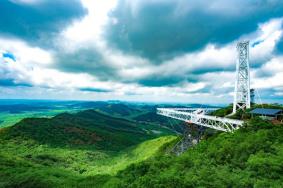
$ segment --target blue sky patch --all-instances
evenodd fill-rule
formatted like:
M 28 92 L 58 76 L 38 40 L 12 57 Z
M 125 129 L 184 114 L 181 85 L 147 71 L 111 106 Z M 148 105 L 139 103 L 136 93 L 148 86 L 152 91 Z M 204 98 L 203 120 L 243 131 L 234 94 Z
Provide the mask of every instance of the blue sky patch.
M 3 59 L 4 58 L 8 58 L 14 61 L 16 61 L 16 58 L 12 53 L 6 52 L 2 54 Z

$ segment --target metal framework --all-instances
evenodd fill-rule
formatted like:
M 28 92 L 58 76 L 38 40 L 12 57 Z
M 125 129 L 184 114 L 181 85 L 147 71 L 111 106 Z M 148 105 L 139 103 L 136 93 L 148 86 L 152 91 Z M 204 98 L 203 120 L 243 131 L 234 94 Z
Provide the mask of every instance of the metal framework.
M 221 131 L 230 132 L 232 132 L 239 128 L 239 127 L 243 125 L 243 121 L 220 117 L 207 115 L 208 112 L 215 110 L 215 108 L 206 108 L 208 109 L 202 108 L 204 109 L 198 108 L 200 109 L 192 108 L 157 108 L 157 114 L 176 119 L 187 122 L 188 123 L 196 124 L 202 126 L 214 129 Z
M 167 150 L 167 154 L 172 154 L 170 153 L 177 155 L 177 156 L 181 154 L 191 147 L 199 143 L 204 133 L 205 127 L 197 125 L 192 124 L 191 126 L 185 126 L 185 127 L 182 138 L 175 144 L 173 148 L 169 148 L 169 150 Z
M 233 113 L 236 113 L 237 110 L 240 109 L 244 110 L 246 108 L 250 108 L 250 83 L 249 62 L 249 41 L 242 41 L 237 44 L 238 56 L 238 61 L 236 67 L 236 79 L 234 97 L 233 109 Z
M 243 125 L 243 122 L 244 121 L 214 116 L 206 115 L 211 111 L 217 110 L 214 108 L 157 108 L 157 114 L 165 116 L 183 121 L 200 126 L 211 128 L 216 130 L 228 132 L 232 132 L 237 129 Z M 250 84 L 249 61 L 249 41 L 242 41 L 237 44 L 238 55 L 238 59 L 236 67 L 236 79 L 234 97 L 233 109 L 233 113 L 237 113 L 235 112 L 239 109 L 251 108 L 250 107 L 251 98 L 250 93 Z

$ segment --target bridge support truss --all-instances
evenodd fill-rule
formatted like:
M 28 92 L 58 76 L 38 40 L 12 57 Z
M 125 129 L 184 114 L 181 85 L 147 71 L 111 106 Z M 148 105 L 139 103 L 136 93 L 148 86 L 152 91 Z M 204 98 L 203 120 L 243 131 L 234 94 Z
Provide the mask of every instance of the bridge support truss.
M 206 109 L 182 108 L 157 108 L 157 114 L 176 119 L 187 122 L 188 123 L 195 124 L 206 127 L 226 132 L 232 132 L 239 128 L 243 123 L 243 121 L 220 117 L 207 115 L 208 111 L 216 110 L 211 108 Z
M 186 150 L 199 142 L 204 132 L 204 127 L 193 124 L 190 125 L 185 127 L 181 140 L 178 142 L 176 144 L 173 148 L 168 151 L 169 154 L 172 153 L 178 156 L 179 155 L 186 151 Z
M 209 112 L 217 109 L 213 108 L 198 108 L 157 108 L 157 114 L 176 119 L 195 125 L 199 127 L 206 127 L 221 131 L 228 132 L 232 132 L 234 131 L 243 125 L 243 121 L 221 117 L 214 116 L 208 115 Z M 235 87 L 233 109 L 233 113 L 237 113 L 235 112 L 239 109 L 251 108 L 250 107 L 251 98 L 250 93 L 250 84 L 249 61 L 249 41 L 238 42 L 237 48 L 238 52 L 238 61 L 236 67 L 237 71 Z M 184 151 L 193 144 L 195 139 L 193 138 L 191 133 L 187 133 L 185 132 L 182 139 L 173 149 L 177 155 Z M 200 134 L 197 135 L 200 136 Z

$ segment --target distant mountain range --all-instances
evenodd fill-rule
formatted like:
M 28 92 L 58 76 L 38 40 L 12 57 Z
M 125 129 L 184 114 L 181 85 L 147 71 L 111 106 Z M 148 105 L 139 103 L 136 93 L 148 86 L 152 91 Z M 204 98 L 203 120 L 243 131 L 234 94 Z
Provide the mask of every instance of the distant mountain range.
M 158 136 L 151 131 L 159 128 L 153 127 L 149 129 L 142 124 L 132 121 L 103 114 L 93 110 L 86 110 L 74 114 L 64 113 L 58 115 L 52 118 L 25 118 L 14 126 L 5 129 L 5 134 L 1 136 L 7 139 L 31 139 L 41 144 L 47 144 L 53 146 L 86 147 L 94 147 L 99 149 L 114 150 L 120 150 Z
M 174 131 L 182 132 L 182 126 L 178 126 L 179 121 L 173 120 L 168 121 L 168 118 L 161 116 L 156 114 L 156 108 L 159 107 L 212 107 L 207 105 L 191 104 L 187 105 L 169 104 L 164 104 L 138 103 L 131 102 L 111 101 L 56 101 L 34 100 L 0 100 L 0 127 L 5 127 L 10 126 L 20 121 L 21 119 L 31 117 L 53 117 L 53 116 L 63 112 L 75 113 L 79 111 L 90 109 L 94 110 L 103 114 L 115 117 L 126 119 L 140 123 L 153 124 L 160 126 L 167 127 L 167 129 L 174 129 Z

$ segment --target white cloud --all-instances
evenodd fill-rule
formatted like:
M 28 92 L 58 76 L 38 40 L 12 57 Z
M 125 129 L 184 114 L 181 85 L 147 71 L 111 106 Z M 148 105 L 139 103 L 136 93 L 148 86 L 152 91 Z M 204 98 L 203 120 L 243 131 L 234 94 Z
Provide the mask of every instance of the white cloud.
M 25 95 L 30 97 L 32 92 L 37 92 L 38 96 L 44 96 L 44 90 L 53 97 L 64 97 L 66 93 L 70 97 L 101 99 L 134 99 L 174 101 L 208 102 L 217 103 L 222 101 L 231 102 L 232 98 L 231 93 L 234 89 L 234 82 L 237 53 L 236 48 L 236 44 L 237 40 L 250 39 L 252 44 L 259 41 L 259 43 L 250 49 L 250 60 L 251 64 L 266 62 L 261 68 L 252 69 L 252 87 L 270 89 L 274 87 L 283 87 L 283 57 L 274 57 L 273 52 L 275 46 L 282 34 L 282 19 L 276 19 L 260 24 L 258 30 L 242 37 L 224 46 L 219 47 L 213 43 L 209 44 L 203 49 L 199 51 L 184 54 L 163 62 L 157 65 L 149 60 L 139 56 L 126 53 L 108 46 L 103 34 L 106 23 L 119 24 L 118 21 L 109 17 L 109 13 L 117 6 L 117 0 L 109 0 L 105 1 L 97 0 L 82 0 L 82 4 L 88 10 L 88 14 L 80 20 L 77 20 L 61 32 L 54 42 L 57 46 L 58 51 L 47 50 L 31 46 L 25 42 L 17 39 L 11 39 L 0 37 L 0 52 L 11 52 L 16 58 L 16 63 L 6 59 L 7 63 L 0 63 L 0 77 L 5 79 L 10 78 L 18 82 L 30 83 L 36 87 L 34 89 L 30 88 Z M 58 53 L 72 53 L 82 48 L 97 51 L 102 57 L 104 63 L 116 70 L 119 80 L 115 81 L 101 81 L 94 76 L 84 73 L 69 73 L 58 70 L 52 67 L 56 62 L 54 56 Z M 142 86 L 134 82 L 140 79 L 144 79 L 153 76 L 159 77 L 180 77 L 185 78 L 179 85 L 173 86 L 152 87 Z M 81 88 L 94 88 L 110 90 L 110 92 L 101 94 L 93 92 L 87 92 L 77 91 Z M 142 1 L 128 1 L 129 6 L 133 6 L 133 15 L 137 12 Z M 256 72 L 265 71 L 271 74 L 266 77 L 257 77 Z M 199 82 L 191 83 L 185 79 L 195 75 Z M 207 8 L 211 11 L 216 11 L 217 5 L 213 4 Z M 32 0 L 19 0 L 16 2 L 31 3 L 36 3 Z M 7 88 L 2 90 L 12 94 L 13 92 L 11 88 Z M 281 95 L 282 91 L 279 89 L 275 95 Z M 210 93 L 200 91 L 207 88 Z M 157 1 L 149 1 L 153 4 Z M 220 72 L 214 72 L 216 68 Z M 84 62 L 87 63 L 97 63 L 95 62 Z M 20 92 L 16 88 L 15 92 Z M 181 4 L 182 0 L 177 2 Z
M 235 61 L 236 53 L 234 45 L 228 45 L 222 48 L 216 48 L 214 45 L 210 44 L 202 51 L 194 53 L 189 53 L 182 56 L 176 57 L 171 60 L 165 62 L 160 66 L 155 66 L 157 67 L 157 71 L 161 73 L 162 74 L 175 74 L 173 73 L 181 74 L 192 73 L 196 71 L 202 70 L 205 72 L 218 68 L 225 70 L 225 68 L 229 67 L 234 64 L 235 64 Z
M 58 88 L 69 88 L 92 87 L 100 87 L 104 88 L 107 87 L 111 87 L 107 84 L 96 82 L 95 78 L 89 75 L 85 74 L 65 73 L 55 69 L 50 68 L 50 66 L 54 61 L 52 52 L 41 49 L 41 48 L 28 46 L 28 44 L 20 40 L 12 39 L 4 39 L 0 37 L 0 51 L 2 57 L 2 53 L 7 52 L 11 53 L 16 57 L 16 61 L 6 58 L 0 57 L 0 79 L 10 79 L 14 80 L 19 83 L 28 83 L 32 85 L 45 87 Z
M 274 19 L 268 22 L 259 25 L 259 30 L 254 33 L 244 37 L 247 38 L 253 37 L 251 39 L 251 44 L 258 42 L 259 42 L 259 44 L 254 46 L 250 51 L 250 54 L 251 64 L 256 64 L 264 62 L 262 61 L 267 61 L 272 57 L 274 48 L 276 44 L 279 40 L 281 35 L 282 35 L 282 29 L 281 27 L 283 23 L 283 19 L 282 18 L 278 19 Z M 256 62 L 254 61 L 257 60 Z
M 221 72 L 216 72 L 206 73 L 200 76 L 200 80 L 203 80 L 211 84 L 214 89 L 221 88 L 234 88 L 236 73 L 234 72 L 223 71 Z
M 184 55 L 176 57 L 170 60 L 166 61 L 161 65 L 156 66 L 151 68 L 155 69 L 153 72 L 170 75 L 192 73 L 196 71 L 207 72 L 215 70 L 217 68 L 223 71 L 236 67 L 237 57 L 236 45 L 237 41 L 244 40 L 250 40 L 251 45 L 258 41 L 262 41 L 257 45 L 256 45 L 250 49 L 250 63 L 254 65 L 257 61 L 262 63 L 262 61 L 272 57 L 272 53 L 274 49 L 276 44 L 282 35 L 282 31 L 281 27 L 283 19 L 276 19 L 260 25 L 257 31 L 248 35 L 244 36 L 239 39 L 228 44 L 218 49 L 214 44 L 209 44 L 201 51 L 193 53 L 188 53 Z
M 20 63 L 25 63 L 25 66 L 34 65 L 48 65 L 52 63 L 53 63 L 53 59 L 52 52 L 44 50 L 40 48 L 36 47 L 32 47 L 23 41 L 15 39 L 10 39 L 2 37 L 0 37 L 0 50 L 2 51 L 11 52 L 16 58 L 19 62 Z
M 279 56 L 281 57 L 276 57 L 272 59 L 266 63 L 258 69 L 257 70 L 252 72 L 253 77 L 252 80 L 252 87 L 253 87 L 257 89 L 275 89 L 278 87 L 283 87 L 283 56 Z M 266 72 L 269 74 L 266 76 L 262 76 L 258 77 L 256 76 L 256 72 Z
M 273 74 L 280 73 L 278 72 L 283 72 L 283 56 L 278 56 L 271 59 L 271 60 L 261 66 L 260 70 Z
M 75 22 L 62 32 L 60 36 L 55 40 L 55 43 L 58 43 L 61 51 L 73 52 L 81 48 L 92 49 L 100 54 L 103 58 L 105 64 L 107 64 L 113 68 L 117 69 L 118 75 L 122 77 L 129 78 L 139 77 L 143 76 L 148 69 L 146 68 L 142 71 L 136 69 L 144 69 L 139 66 L 150 66 L 150 62 L 143 58 L 136 56 L 126 54 L 116 49 L 113 49 L 109 46 L 107 44 L 103 35 L 104 29 L 107 23 L 118 24 L 117 21 L 109 17 L 109 13 L 115 8 L 117 4 L 117 0 L 102 1 L 98 0 L 97 1 L 89 0 L 82 0 L 82 3 L 87 10 L 88 10 L 88 14 L 82 19 Z M 95 62 L 87 62 L 90 63 L 97 63 Z
M 109 0 L 105 1 L 97 0 L 81 0 L 83 5 L 88 11 L 87 15 L 82 19 L 75 22 L 70 26 L 66 29 L 62 31 L 62 35 L 57 39 L 60 40 L 62 36 L 65 39 L 63 40 L 64 48 L 71 50 L 75 50 L 79 47 L 86 45 L 93 45 L 97 47 L 104 47 L 105 43 L 102 37 L 104 27 L 110 20 L 108 15 L 111 10 L 115 8 L 117 0 Z

